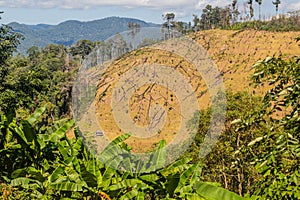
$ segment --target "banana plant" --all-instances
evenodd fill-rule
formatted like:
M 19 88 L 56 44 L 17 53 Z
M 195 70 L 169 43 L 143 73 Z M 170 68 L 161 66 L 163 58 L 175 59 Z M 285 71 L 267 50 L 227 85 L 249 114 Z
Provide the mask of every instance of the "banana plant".
M 74 152 L 70 142 L 65 135 L 66 131 L 73 127 L 75 121 L 71 120 L 67 121 L 65 120 L 55 124 L 56 125 L 50 128 L 52 129 L 51 133 L 47 132 L 41 133 L 41 129 L 35 125 L 47 109 L 47 105 L 37 110 L 26 119 L 17 122 L 16 118 L 11 115 L 5 116 L 1 116 L 1 125 L 0 123 L 1 134 L 5 139 L 1 140 L 1 168 L 4 169 L 1 173 L 1 177 L 13 187 L 19 187 L 29 191 L 34 191 L 30 195 L 39 198 L 48 193 L 48 188 L 57 188 L 61 186 L 52 181 L 58 181 L 52 177 L 57 176 L 59 163 L 61 158 L 63 158 L 66 152 Z M 74 176 L 73 170 L 65 170 L 65 173 L 70 173 L 69 180 L 72 174 Z M 66 147 L 66 142 L 69 146 L 69 148 Z M 74 188 L 80 191 L 80 188 Z M 75 185 L 68 184 L 73 187 Z
M 190 164 L 191 159 L 185 158 L 157 171 L 156 167 L 164 165 L 166 158 L 165 141 L 160 142 L 156 151 L 154 151 L 149 160 L 141 161 L 136 156 L 128 156 L 130 152 L 131 148 L 123 142 L 131 136 L 129 134 L 123 135 L 111 142 L 103 152 L 102 155 L 108 162 L 104 164 L 100 159 L 87 150 L 80 135 L 79 130 L 75 129 L 75 138 L 70 139 L 66 136 L 66 132 L 75 125 L 73 120 L 61 120 L 53 124 L 53 126 L 43 129 L 42 130 L 38 122 L 45 111 L 47 107 L 42 107 L 26 119 L 18 121 L 12 116 L 1 116 L 0 128 L 2 136 L 0 140 L 1 148 L 0 152 L 1 156 L 1 181 L 7 184 L 21 192 L 20 197 L 26 199 L 119 199 L 211 199 L 211 194 L 216 195 L 221 191 L 219 198 L 238 199 L 234 194 L 220 188 L 215 188 L 215 193 L 213 193 L 213 187 L 200 182 L 201 170 L 201 163 Z M 209 188 L 209 194 L 202 188 Z
M 122 143 L 131 135 L 124 135 L 117 138 L 104 150 L 103 154 L 109 161 L 114 162 L 115 166 L 122 166 L 124 170 L 127 166 L 129 171 L 116 171 L 108 167 L 104 176 L 102 176 L 106 186 L 103 188 L 112 198 L 119 199 L 199 199 L 207 200 L 216 199 L 226 199 L 241 200 L 243 198 L 236 194 L 216 186 L 214 183 L 205 183 L 200 181 L 202 169 L 201 162 L 191 164 L 192 159 L 188 158 L 183 158 L 164 168 L 159 170 L 153 170 L 153 163 L 164 163 L 166 158 L 165 151 L 165 141 L 160 142 L 157 150 L 153 154 L 150 160 L 145 162 L 137 162 L 132 156 L 131 158 L 127 157 L 122 158 L 124 155 L 122 149 L 130 151 L 130 149 Z M 137 167 L 140 165 L 141 170 L 134 173 L 130 170 L 132 166 Z M 112 178 L 115 175 L 111 173 L 119 173 L 119 180 Z

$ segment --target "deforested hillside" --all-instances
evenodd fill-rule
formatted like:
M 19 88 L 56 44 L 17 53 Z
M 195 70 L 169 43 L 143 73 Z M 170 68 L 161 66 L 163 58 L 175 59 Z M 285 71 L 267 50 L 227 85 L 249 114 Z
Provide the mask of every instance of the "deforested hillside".
M 198 32 L 190 36 L 207 50 L 222 73 L 226 87 L 236 91 L 244 90 L 249 88 L 250 78 L 253 74 L 252 66 L 258 61 L 267 57 L 275 55 L 276 56 L 282 55 L 285 57 L 289 57 L 297 55 L 300 55 L 300 49 L 295 39 L 300 35 L 300 32 L 273 32 L 250 30 L 235 31 L 217 30 L 207 30 L 209 31 Z
M 251 82 L 251 77 L 254 71 L 253 67 L 258 61 L 274 55 L 278 56 L 282 55 L 285 58 L 300 55 L 300 50 L 295 40 L 300 34 L 299 32 L 271 32 L 251 30 L 238 31 L 218 30 L 209 30 L 195 33 L 189 36 L 198 44 L 208 51 L 210 57 L 214 62 L 222 77 L 226 90 L 231 90 L 235 92 L 242 91 L 248 91 L 254 94 L 261 95 L 269 89 L 269 85 L 264 85 L 255 89 Z M 156 64 L 157 70 L 160 70 L 159 66 L 162 65 L 168 66 L 176 70 L 186 78 L 193 87 L 199 103 L 199 109 L 204 109 L 211 105 L 210 92 L 200 72 L 195 70 L 190 62 L 174 53 L 162 48 L 158 49 L 149 47 L 145 47 L 128 53 L 109 64 L 106 71 L 102 75 L 99 80 L 95 103 L 96 107 L 91 110 L 92 114 L 96 109 L 98 122 L 108 138 L 112 139 L 125 133 L 118 126 L 112 113 L 111 101 L 114 89 L 120 78 L 126 73 L 135 67 Z M 159 129 L 155 137 L 144 139 L 132 137 L 127 141 L 134 151 L 143 152 L 153 149 L 160 140 L 171 141 L 180 125 L 180 102 L 175 94 L 168 88 L 157 85 L 148 84 L 136 90 L 133 96 L 129 101 L 129 108 L 128 112 L 131 118 L 137 126 L 146 126 L 150 123 L 151 107 L 159 104 L 165 108 L 167 116 L 165 123 L 167 128 Z M 85 116 L 82 121 L 91 121 L 91 116 L 87 118 Z M 85 127 L 82 123 L 80 127 Z

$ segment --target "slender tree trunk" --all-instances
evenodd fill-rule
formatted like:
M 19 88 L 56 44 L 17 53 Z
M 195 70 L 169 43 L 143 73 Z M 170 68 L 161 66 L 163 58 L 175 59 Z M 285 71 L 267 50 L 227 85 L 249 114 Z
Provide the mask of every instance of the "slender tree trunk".
M 279 6 L 277 3 L 276 6 L 276 18 L 279 19 L 278 9 L 279 10 L 278 8 Z
M 242 185 L 242 181 L 243 177 L 241 171 L 241 170 L 238 166 L 237 170 L 238 182 L 238 191 L 240 196 L 242 196 L 242 189 L 243 191 Z
M 247 194 L 250 194 L 251 182 L 250 177 L 248 177 L 247 190 Z
M 239 166 L 237 169 L 238 183 L 238 187 L 239 195 L 242 196 L 243 186 L 243 174 L 241 169 L 240 168 Z M 237 148 L 238 150 L 240 147 L 240 136 L 241 136 L 239 132 L 237 138 L 236 142 Z
M 259 21 L 261 21 L 261 5 L 259 5 Z
M 225 189 L 228 189 L 228 183 L 225 171 L 225 168 L 224 159 L 222 159 L 222 172 L 224 179 Z

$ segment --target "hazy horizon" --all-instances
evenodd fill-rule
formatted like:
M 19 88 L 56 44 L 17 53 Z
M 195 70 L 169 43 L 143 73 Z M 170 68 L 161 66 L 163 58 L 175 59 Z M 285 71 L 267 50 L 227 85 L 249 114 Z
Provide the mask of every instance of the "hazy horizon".
M 176 20 L 188 22 L 188 21 L 192 21 L 193 14 L 201 15 L 202 9 L 208 4 L 222 7 L 231 4 L 232 0 L 227 0 L 223 1 L 219 0 L 179 0 L 175 2 L 169 0 L 165 1 L 151 0 L 127 0 L 123 1 L 117 0 L 108 1 L 98 0 L 91 0 L 87 1 L 81 0 L 64 0 L 60 1 L 56 0 L 16 0 L 12 2 L 9 0 L 2 0 L 0 3 L 0 11 L 5 11 L 1 16 L 1 24 L 7 24 L 13 22 L 30 25 L 43 24 L 56 25 L 62 22 L 70 20 L 89 21 L 101 19 L 114 16 L 121 17 L 133 18 L 145 21 L 159 24 L 163 22 L 162 14 L 169 12 L 172 12 L 176 14 Z M 279 13 L 283 14 L 289 11 L 300 10 L 300 2 L 297 0 L 290 0 L 289 3 L 282 1 L 279 7 Z M 262 7 L 262 14 L 265 18 L 269 18 L 275 15 L 275 8 L 272 4 L 272 0 L 263 0 Z M 239 9 L 241 12 L 245 12 L 244 4 L 247 0 L 239 1 Z M 253 4 L 255 11 L 255 16 L 258 17 L 258 4 L 253 0 Z

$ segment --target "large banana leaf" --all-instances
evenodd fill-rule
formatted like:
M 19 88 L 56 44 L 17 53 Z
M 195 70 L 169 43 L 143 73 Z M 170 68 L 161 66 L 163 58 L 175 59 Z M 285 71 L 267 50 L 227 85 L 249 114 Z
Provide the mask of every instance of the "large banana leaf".
M 97 159 L 96 158 L 92 158 L 92 159 L 88 161 L 87 165 L 86 170 L 92 174 L 96 177 L 96 182 L 98 186 L 102 184 L 103 179 L 100 169 L 100 164 L 97 163 L 99 163 Z
M 51 182 L 51 183 L 56 181 L 64 172 L 65 168 L 61 166 L 58 166 L 48 178 L 49 182 Z
M 129 172 L 131 176 L 132 174 L 133 176 L 133 163 L 132 165 L 130 157 L 127 157 L 122 160 L 124 161 L 121 161 L 121 167 L 122 171 L 127 172 Z
M 71 120 L 63 124 L 63 126 L 62 126 L 57 130 L 53 133 L 51 134 L 50 141 L 55 143 L 59 142 L 59 140 L 63 138 L 68 130 L 69 130 L 73 127 L 75 123 L 74 120 Z
M 23 132 L 27 142 L 29 143 L 37 139 L 37 135 L 36 132 L 32 126 L 29 122 L 25 120 L 26 121 L 22 121 L 21 126 Z
M 14 179 L 22 177 L 26 177 L 27 173 L 27 168 L 20 168 L 22 169 L 18 169 L 11 173 L 11 178 Z
M 188 169 L 189 165 L 188 164 L 192 159 L 187 157 L 182 159 L 181 159 L 175 162 L 166 168 L 165 168 L 161 170 L 160 171 L 161 174 L 166 177 L 170 174 L 182 173 L 184 170 Z
M 125 158 L 123 157 L 126 156 L 127 158 L 130 153 L 120 147 L 119 146 L 118 144 L 124 141 L 130 137 L 130 134 L 125 134 L 123 135 L 122 135 L 113 140 L 103 151 L 99 157 L 99 158 L 105 165 L 115 169 L 119 169 L 122 170 L 120 167 Z
M 61 127 L 68 121 L 70 120 L 68 119 L 60 119 L 62 120 L 55 121 L 53 125 L 49 127 L 48 126 L 46 130 L 45 133 L 50 135 L 56 131 Z
M 144 200 L 145 198 L 145 193 L 140 191 L 139 191 L 137 195 L 136 200 Z
M 121 182 L 114 185 L 112 185 L 109 187 L 109 191 L 110 190 L 112 191 L 121 189 L 131 187 L 131 188 L 137 185 L 138 184 L 144 184 L 141 180 L 135 179 L 126 179 Z
M 196 181 L 199 181 L 201 172 L 201 165 L 199 161 L 198 163 L 197 163 L 193 165 L 185 171 L 180 175 L 180 180 L 177 187 L 175 191 L 175 193 L 180 191 L 181 188 L 187 184 L 193 185 Z
M 30 187 L 30 183 L 33 183 L 40 184 L 40 182 L 36 180 L 24 177 L 20 177 L 20 178 L 13 179 L 10 184 L 10 185 L 14 187 L 21 186 L 24 188 L 29 189 Z
M 42 114 L 43 115 L 46 110 L 48 106 L 49 105 L 46 105 L 42 107 L 35 110 L 35 111 L 29 118 L 28 117 L 26 121 L 32 126 L 34 125 L 37 120 L 41 118 Z
M 141 180 L 149 182 L 154 183 L 160 179 L 160 178 L 157 174 L 153 173 L 149 173 L 151 174 L 147 174 L 139 176 L 139 180 L 140 178 Z
M 118 174 L 115 170 L 109 167 L 107 167 L 103 175 L 103 179 L 102 186 L 105 190 L 106 189 L 110 186 L 112 177 L 117 174 Z
M 95 188 L 98 186 L 97 179 L 97 177 L 93 174 L 88 171 L 84 170 L 82 170 L 81 175 L 81 176 L 88 186 L 88 187 Z
M 94 158 L 90 159 L 92 160 L 87 161 L 83 164 L 81 164 L 81 175 L 83 179 L 87 184 L 89 187 L 96 188 L 100 187 L 102 183 L 102 175 L 100 169 L 98 164 L 97 166 L 97 160 Z
M 199 195 L 199 194 L 194 193 L 192 194 L 188 194 L 186 195 L 186 199 L 191 200 L 208 200 L 204 198 Z
M 149 163 L 150 167 L 146 169 L 145 168 L 145 172 L 148 172 L 155 171 L 164 167 L 166 162 L 166 142 L 165 140 L 161 140 L 159 143 L 158 148 L 152 155 L 150 158 Z
M 30 145 L 29 142 L 28 142 L 24 132 L 23 131 L 21 127 L 17 126 L 17 124 L 16 123 L 12 123 L 9 125 L 9 129 L 18 140 L 18 142 L 22 145 L 24 145 L 28 147 Z
M 119 198 L 119 200 L 124 200 L 135 199 L 139 194 L 138 190 L 136 189 L 134 189 L 128 192 L 124 195 Z
M 203 197 L 208 200 L 243 200 L 244 198 L 234 193 L 222 188 L 218 187 L 215 186 L 209 183 L 201 182 L 203 183 L 199 182 L 195 184 L 195 189 L 197 193 Z
M 51 184 L 50 186 L 51 188 L 56 190 L 59 191 L 63 191 L 78 192 L 82 192 L 83 190 L 83 185 L 80 183 L 67 182 L 64 182 L 56 184 Z

